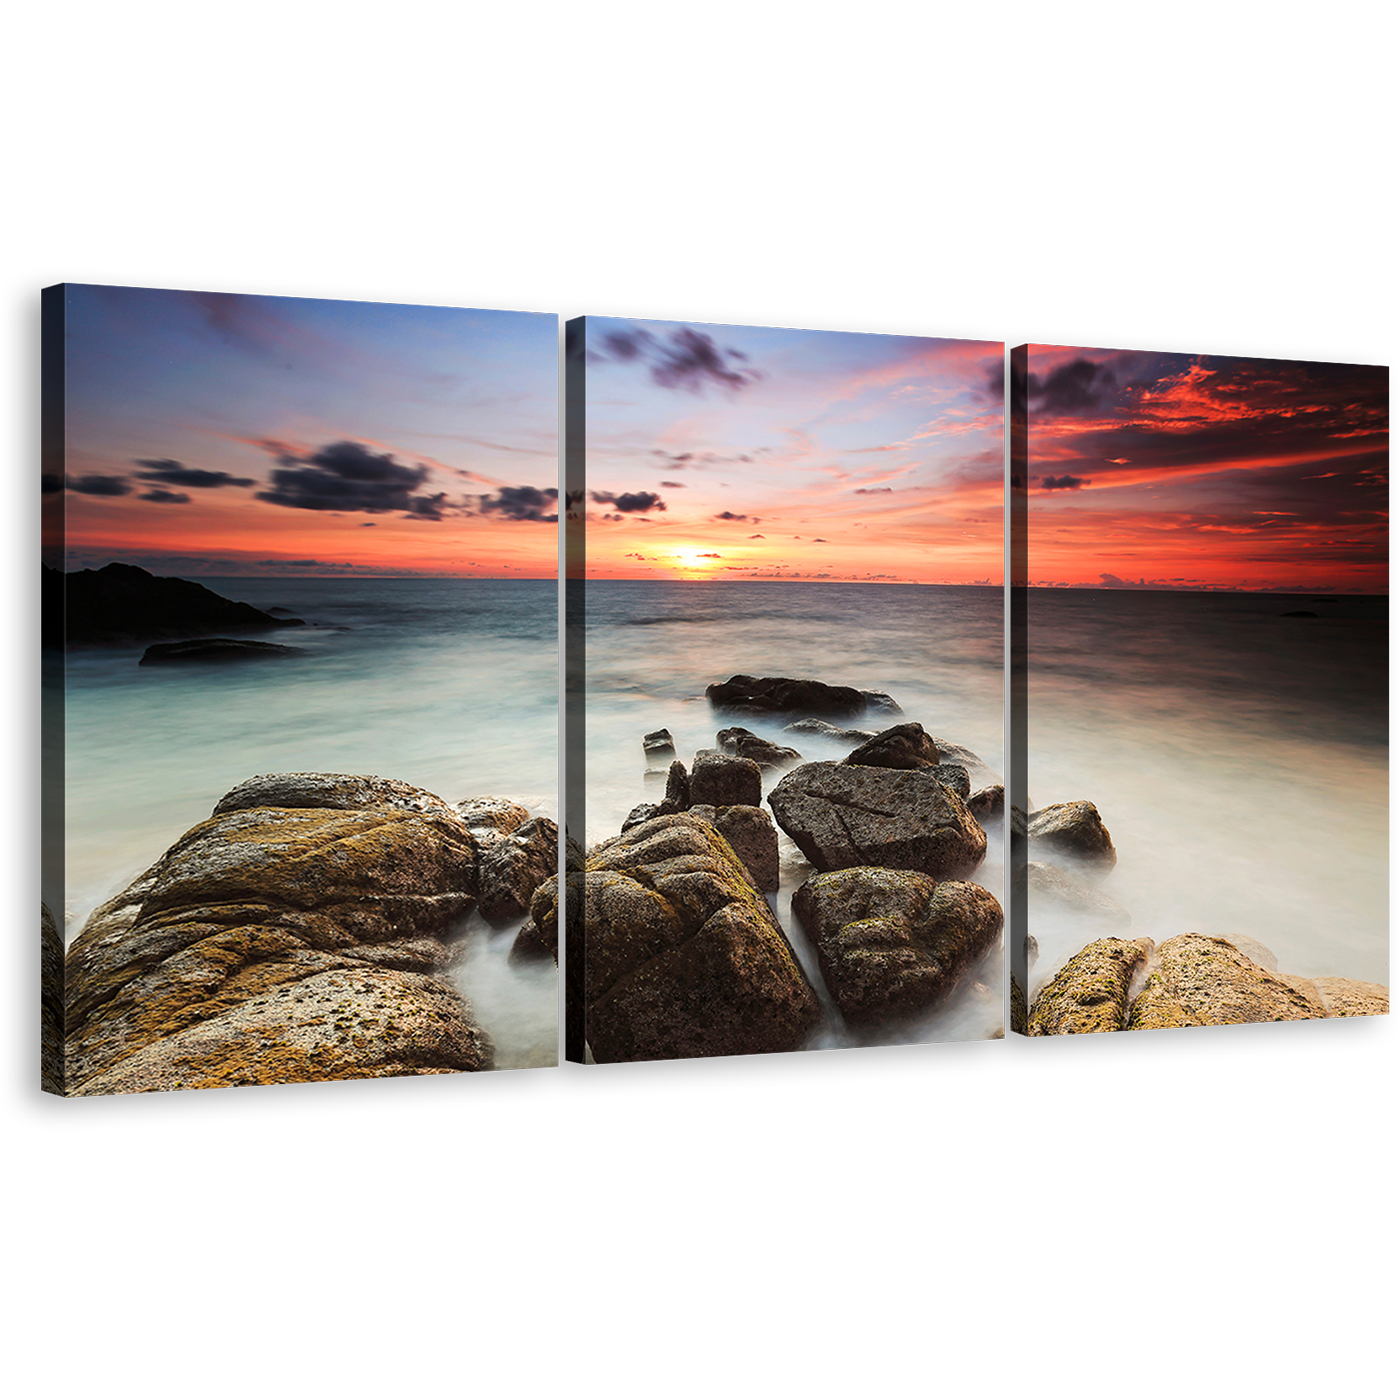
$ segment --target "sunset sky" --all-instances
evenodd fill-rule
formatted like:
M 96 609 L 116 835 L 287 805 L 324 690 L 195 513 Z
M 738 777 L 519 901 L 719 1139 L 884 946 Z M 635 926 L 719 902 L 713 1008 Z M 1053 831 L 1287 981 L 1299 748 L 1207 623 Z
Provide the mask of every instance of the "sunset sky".
M 1366 593 L 1388 592 L 1388 372 L 1383 368 L 1288 361 L 1041 346 L 1028 348 L 1029 578 L 1032 585 L 1197 588 Z
M 994 342 L 595 318 L 586 320 L 587 491 L 570 510 L 586 512 L 587 573 L 590 578 L 687 579 L 808 579 L 971 584 L 1002 583 L 1003 473 L 1002 344 Z
M 45 491 L 66 491 L 67 568 L 98 567 L 115 559 L 169 574 L 555 576 L 557 565 L 557 319 L 555 315 L 74 285 L 66 288 L 66 472 L 46 468 Z

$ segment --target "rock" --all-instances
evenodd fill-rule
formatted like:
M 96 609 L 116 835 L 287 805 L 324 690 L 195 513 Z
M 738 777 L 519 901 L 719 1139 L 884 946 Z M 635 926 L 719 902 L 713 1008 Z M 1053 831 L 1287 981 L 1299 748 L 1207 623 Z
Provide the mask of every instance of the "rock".
M 897 725 L 880 732 L 859 746 L 842 761 L 847 764 L 881 767 L 895 769 L 918 769 L 936 766 L 940 763 L 940 754 L 934 742 L 925 732 L 921 724 L 912 722 Z
M 558 963 L 558 876 L 553 874 L 535 890 L 530 901 L 529 918 L 517 933 L 508 961 L 514 963 L 541 961 L 547 957 Z M 567 874 L 569 891 L 581 890 L 582 868 Z
M 816 735 L 839 742 L 858 744 L 875 737 L 875 731 L 860 729 L 845 729 L 818 719 L 804 719 L 783 726 L 783 733 Z
M 1013 974 L 1009 979 L 1010 987 L 1010 1021 L 1013 1032 L 1022 1035 L 1028 1035 L 1028 1023 L 1025 990 Z
M 750 759 L 724 755 L 697 754 L 690 778 L 690 799 L 693 805 L 706 805 L 718 807 L 737 805 L 757 806 L 761 800 L 762 778 L 759 765 Z
M 970 778 L 966 769 L 958 765 L 948 764 L 940 764 L 924 770 L 928 775 L 936 779 L 966 802 L 970 795 Z
M 733 805 L 725 807 L 703 806 L 690 808 L 692 814 L 712 822 L 739 858 L 760 891 L 775 892 L 780 888 L 777 832 L 768 813 L 760 806 Z
M 649 762 L 660 761 L 674 758 L 676 754 L 673 738 L 668 729 L 663 728 L 643 736 L 642 747 Z
M 668 769 L 648 768 L 643 775 L 644 786 L 650 788 L 664 785 L 669 778 Z
M 866 867 L 813 875 L 793 895 L 793 910 L 816 947 L 824 981 L 849 1025 L 891 1024 L 930 1012 L 944 1001 L 965 971 L 994 945 L 1003 925 L 1002 911 L 996 899 L 979 886 L 959 881 L 938 882 L 917 872 Z
M 984 788 L 969 796 L 965 801 L 969 811 L 985 828 L 989 823 L 1000 823 L 1003 817 L 1005 804 L 1003 786 L 999 784 Z
M 987 837 L 958 797 L 925 770 L 899 770 L 812 762 L 783 777 L 767 799 L 777 821 L 820 872 L 863 866 L 920 871 L 936 880 L 959 879 L 973 872 L 985 856 Z
M 624 820 L 621 830 L 624 833 L 650 820 L 659 814 L 659 804 L 643 803 L 633 807 Z
M 1321 977 L 1312 980 L 1327 1008 L 1328 1014 L 1333 1017 L 1363 1016 L 1388 1014 L 1388 988 L 1383 985 L 1337 977 Z
M 1245 936 L 1231 934 L 1223 937 L 1247 958 L 1268 971 L 1277 973 L 1278 969 L 1278 961 L 1276 955 L 1266 946 L 1254 939 Z
M 753 733 L 745 728 L 729 728 L 718 732 L 716 740 L 721 752 L 731 754 L 754 761 L 763 769 L 772 770 L 791 766 L 802 761 L 802 755 L 794 749 L 778 745 Z
M 44 575 L 46 591 L 64 619 L 68 644 L 144 642 L 305 625 L 300 619 L 275 616 L 244 603 L 231 601 L 197 583 L 182 579 L 154 576 L 144 569 L 114 562 L 101 569 L 61 574 L 49 569 Z
M 689 813 L 662 817 L 599 845 L 589 855 L 579 905 L 587 942 L 584 988 L 586 1039 L 599 1063 L 782 1051 L 800 1048 L 820 1021 L 819 1003 L 776 919 L 731 848 L 710 822 Z
M 210 638 L 155 644 L 148 646 L 139 662 L 141 666 L 236 661 L 265 658 L 294 656 L 304 654 L 303 649 L 253 640 L 214 637 Z
M 71 1091 L 85 1094 L 489 1069 L 490 1043 L 455 990 L 434 974 L 449 961 L 447 939 L 473 907 L 477 886 L 477 841 L 460 816 L 434 795 L 390 780 L 340 774 L 263 775 L 239 786 L 123 893 L 96 911 L 67 954 L 67 1023 Z M 383 799 L 357 808 L 350 805 L 355 793 Z
M 745 675 L 734 675 L 726 682 L 709 685 L 705 693 L 713 708 L 760 716 L 789 714 L 804 717 L 855 717 L 867 709 L 867 698 L 854 688 L 831 686 L 815 680 L 769 677 L 757 678 Z
M 296 772 L 255 776 L 235 786 L 215 805 L 213 816 L 264 807 L 359 811 L 369 808 L 386 808 L 397 811 L 428 813 L 459 821 L 473 829 L 475 814 L 468 816 L 465 803 L 455 810 L 439 797 L 400 780 L 358 775 Z M 485 809 L 520 814 L 507 831 L 530 817 L 528 811 L 519 805 L 489 798 L 476 800 Z
M 482 854 L 479 866 L 479 910 L 488 923 L 498 927 L 520 918 L 529 908 L 534 891 L 547 879 L 558 872 L 558 827 L 547 818 L 532 818 Z
M 1027 832 L 1033 853 L 1040 852 L 1039 858 L 1061 865 L 1067 860 L 1092 877 L 1103 878 L 1115 867 L 1117 858 L 1110 836 L 1092 802 L 1076 801 L 1051 805 L 1028 815 Z
M 65 1094 L 64 1051 L 64 952 L 62 940 L 48 906 L 41 903 L 41 1087 L 44 1091 L 60 1095 Z
M 1133 975 L 1145 963 L 1152 950 L 1151 941 L 1107 938 L 1093 942 L 1072 957 L 1038 995 L 1029 1016 L 1028 1034 L 1032 1036 L 1108 1032 L 1124 1030 Z
M 530 813 L 524 806 L 511 800 L 492 797 L 474 797 L 459 802 L 452 808 L 475 837 L 479 846 L 485 850 L 507 836 L 531 819 Z M 381 800 L 381 790 L 375 789 L 375 796 Z M 409 792 L 416 793 L 421 790 L 409 788 Z
M 1130 913 L 1115 900 L 1073 875 L 1055 866 L 1040 862 L 1029 862 L 1026 867 L 1029 915 L 1032 921 L 1053 920 L 1080 928 L 1086 934 L 1100 935 L 1126 932 L 1133 922 Z
M 550 944 L 533 920 L 529 919 L 521 927 L 512 943 L 507 962 L 513 965 L 542 962 L 550 958 L 557 962 L 557 944 Z
M 681 761 L 675 761 L 669 767 L 664 798 L 659 808 L 659 814 L 671 814 L 687 810 L 691 804 L 689 780 L 685 766 Z
M 1190 933 L 1164 941 L 1158 948 L 1156 961 L 1144 988 L 1131 1007 L 1128 1029 L 1134 1030 L 1188 1026 L 1234 1024 L 1315 1018 L 1319 1014 L 1308 994 L 1250 960 L 1227 940 Z
M 862 688 L 859 692 L 865 702 L 866 711 L 873 714 L 899 715 L 903 713 L 901 708 L 887 693 Z

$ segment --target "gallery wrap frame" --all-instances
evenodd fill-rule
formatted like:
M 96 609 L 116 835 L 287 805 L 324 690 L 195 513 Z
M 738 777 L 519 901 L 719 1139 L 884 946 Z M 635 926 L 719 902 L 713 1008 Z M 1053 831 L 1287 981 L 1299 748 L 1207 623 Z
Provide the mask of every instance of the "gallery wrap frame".
M 1181 1064 L 1385 1063 L 1386 1017 L 1115 1036 L 957 1044 L 593 1067 L 571 1064 L 566 1052 L 557 1070 L 509 1071 L 491 1075 L 273 1086 L 208 1093 L 77 1100 L 42 1095 L 38 1111 L 49 1127 L 259 1127 L 293 1106 L 302 1126 L 330 1130 L 363 1127 L 368 1112 L 650 1112 L 667 1107 L 729 1113 L 736 1086 L 879 1088 L 1073 1088 L 1081 1064 Z M 394 288 L 365 288 L 362 269 L 35 269 L 10 281 L 17 309 L 34 308 L 40 288 L 65 281 L 362 300 L 552 311 L 559 316 L 561 381 L 567 392 L 562 330 L 573 316 L 596 313 L 762 326 L 763 312 L 734 310 L 732 288 Z M 770 323 L 1003 340 L 1009 357 L 1021 343 L 1073 344 L 1386 364 L 1385 337 L 1193 337 L 1105 336 L 1096 312 L 913 311 L 807 315 L 774 314 Z M 1025 620 L 1016 607 L 1016 498 L 1008 493 L 1008 658 L 1024 643 Z M 1025 722 L 1025 702 L 1016 689 L 1015 665 L 1008 665 L 1008 784 Z M 566 391 L 561 409 L 560 485 L 568 489 L 570 421 Z M 50 805 L 63 769 L 42 767 L 42 796 Z M 560 678 L 567 678 L 572 645 L 567 623 L 560 638 Z M 571 798 L 568 744 L 561 763 L 565 813 Z M 568 589 L 567 540 L 561 540 L 561 595 Z M 566 736 L 575 713 L 567 688 L 562 697 Z M 1015 429 L 1008 412 L 1008 457 L 1015 461 Z M 1008 931 L 1015 927 L 1016 897 L 1008 891 Z M 52 730 L 53 714 L 40 718 Z

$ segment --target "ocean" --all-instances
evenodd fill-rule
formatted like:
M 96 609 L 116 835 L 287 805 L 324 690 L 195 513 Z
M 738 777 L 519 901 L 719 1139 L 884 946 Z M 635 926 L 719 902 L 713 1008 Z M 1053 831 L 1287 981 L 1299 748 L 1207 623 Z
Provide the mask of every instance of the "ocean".
M 717 730 L 737 723 L 798 751 L 809 761 L 842 759 L 851 747 L 814 736 L 781 735 L 782 722 L 718 717 L 704 698 L 705 686 L 737 674 L 794 676 L 886 692 L 931 734 L 973 750 L 999 777 L 1003 771 L 1003 597 L 1001 588 L 808 582 L 590 581 L 586 588 L 586 836 L 589 846 L 618 833 L 628 812 L 639 803 L 660 801 L 662 789 L 646 783 L 642 736 L 661 727 L 671 730 L 678 757 L 689 767 L 698 748 L 715 747 Z M 985 1038 L 1002 1028 L 1001 954 L 999 947 L 971 976 L 989 992 L 968 991 L 899 1039 L 910 1041 Z M 770 899 L 827 1012 L 812 1049 L 870 1042 L 849 1033 L 825 997 L 812 948 L 790 910 L 792 892 L 810 873 L 790 839 L 779 833 L 784 872 L 781 891 Z M 1001 899 L 1001 850 L 993 841 L 980 879 Z M 900 718 L 850 721 L 853 727 L 883 728 Z M 765 776 L 765 798 L 782 773 Z
M 303 649 L 299 656 L 229 665 L 140 667 L 143 647 L 75 648 L 68 654 L 65 685 L 66 853 L 65 933 L 70 942 L 93 909 L 124 887 L 188 829 L 208 817 L 222 794 L 253 774 L 298 770 L 370 774 L 409 781 L 451 802 L 486 795 L 515 799 L 535 814 L 558 820 L 557 670 L 557 586 L 553 580 L 200 578 L 213 592 L 263 608 L 284 607 L 313 625 L 267 634 L 267 639 Z M 498 1067 L 555 1063 L 557 1046 L 557 973 L 552 965 L 511 966 L 506 962 L 515 927 L 494 933 L 474 914 L 458 981 L 496 1045 Z
M 1029 594 L 1028 791 L 1033 806 L 1087 798 L 1095 803 L 1118 851 L 1118 865 L 1100 886 L 1133 914 L 1132 935 L 1160 941 L 1185 932 L 1254 938 L 1275 952 L 1282 972 L 1388 982 L 1388 598 L 1272 594 L 1032 589 Z M 1032 993 L 1086 940 L 1074 928 L 1034 928 L 1041 950 L 1031 976 Z

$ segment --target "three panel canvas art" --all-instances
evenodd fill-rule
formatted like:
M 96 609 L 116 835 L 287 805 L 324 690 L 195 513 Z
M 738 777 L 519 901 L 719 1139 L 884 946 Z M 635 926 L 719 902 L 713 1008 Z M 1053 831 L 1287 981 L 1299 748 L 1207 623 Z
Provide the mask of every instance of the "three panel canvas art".
M 1388 1011 L 1387 814 L 1388 381 L 1384 368 L 931 338 L 583 317 L 566 325 L 561 416 L 559 322 L 552 315 L 68 285 L 44 292 L 43 1085 L 76 1096 L 542 1066 L 617 1062 L 1367 1015 Z

